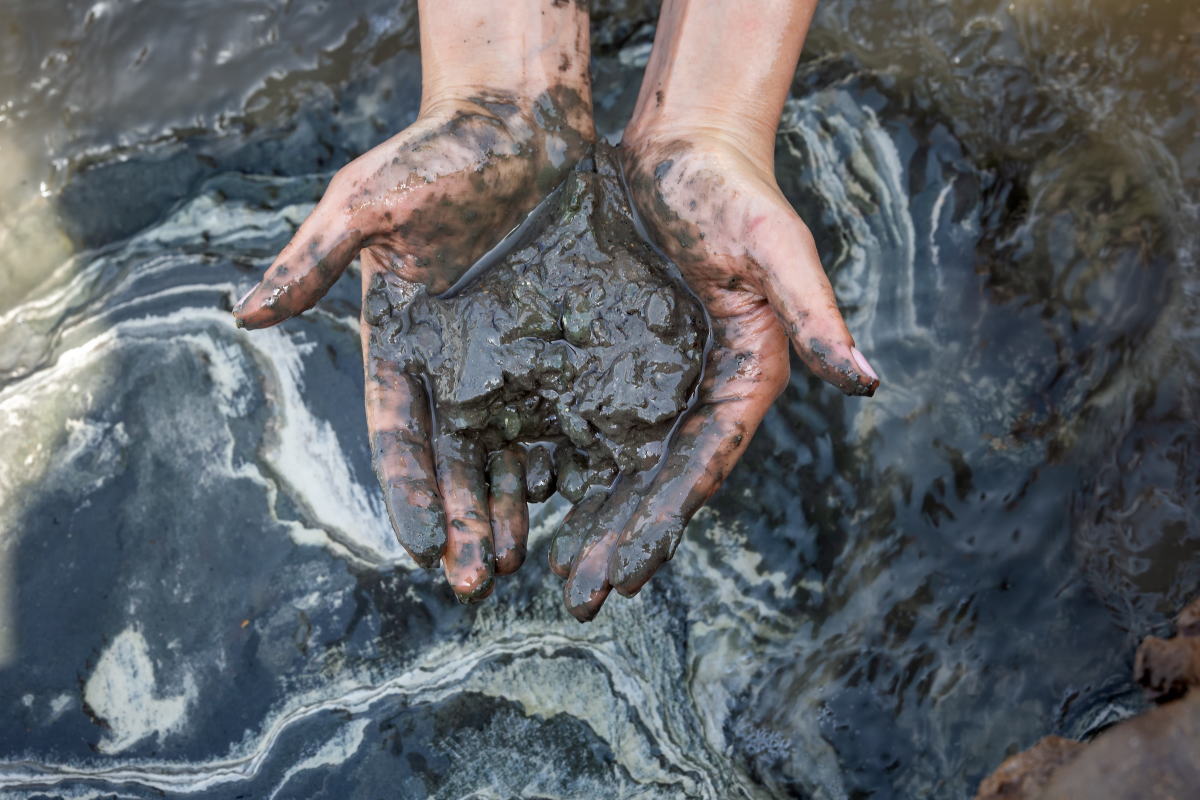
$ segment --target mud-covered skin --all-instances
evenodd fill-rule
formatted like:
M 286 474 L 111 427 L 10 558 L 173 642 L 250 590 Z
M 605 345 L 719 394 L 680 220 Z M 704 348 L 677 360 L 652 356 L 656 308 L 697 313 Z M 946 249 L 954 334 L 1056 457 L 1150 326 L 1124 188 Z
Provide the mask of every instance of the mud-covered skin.
M 731 148 L 698 139 L 634 138 L 618 149 L 626 185 L 649 235 L 675 262 L 708 311 L 712 340 L 696 405 L 682 421 L 657 473 L 622 477 L 608 497 L 580 521 L 569 520 L 551 552 L 551 568 L 568 578 L 563 592 L 566 605 L 581 621 L 593 618 L 613 588 L 626 596 L 636 594 L 661 565 L 672 557 L 692 516 L 716 491 L 744 451 L 768 409 L 789 379 L 789 337 L 814 372 L 850 394 L 871 395 L 880 381 L 854 361 L 853 342 L 844 326 L 806 230 L 768 176 Z M 818 274 L 776 275 L 778 252 L 796 253 L 806 247 Z
M 851 395 L 872 396 L 880 380 L 856 362 L 850 348 L 854 345 L 845 330 L 827 281 L 807 276 L 811 286 L 789 280 L 790 265 L 779 263 L 781 245 L 800 261 L 799 251 L 813 249 L 811 235 L 793 212 L 773 180 L 742 154 L 719 140 L 665 138 L 631 142 L 623 150 L 626 179 L 644 223 L 654 239 L 680 267 L 686 279 L 716 317 L 740 323 L 755 306 L 778 317 L 781 331 L 792 340 L 800 357 L 814 373 Z
M 527 99 L 511 91 L 482 89 L 462 99 L 440 101 L 424 112 L 414 125 L 350 163 L 334 176 L 321 203 L 290 244 L 280 253 L 260 284 L 235 307 L 238 324 L 251 329 L 269 326 L 309 309 L 360 252 L 366 272 L 386 270 L 438 292 L 452 285 L 465 270 L 510 230 L 565 177 L 593 139 L 589 104 L 574 88 L 559 86 Z
M 627 131 L 627 139 L 619 151 L 626 185 L 648 234 L 676 263 L 709 312 L 712 340 L 697 404 L 683 420 L 657 474 L 623 477 L 606 500 L 590 514 L 590 524 L 571 522 L 551 553 L 552 568 L 561 574 L 570 562 L 564 596 L 568 608 L 581 620 L 593 618 L 613 588 L 626 595 L 636 594 L 657 569 L 672 557 L 692 516 L 716 491 L 744 451 L 768 409 L 789 379 L 789 338 L 812 371 L 849 394 L 871 395 L 880 382 L 853 346 L 819 262 L 810 234 L 780 193 L 771 175 L 716 136 L 656 137 Z M 798 262 L 793 271 L 780 264 L 781 254 Z
M 500 575 L 511 574 L 517 570 L 525 560 L 528 529 L 528 515 L 524 452 L 520 448 L 510 447 L 493 454 L 488 464 L 489 508 L 495 559 L 495 574 Z
M 493 87 L 470 81 L 472 61 L 452 52 L 455 39 L 443 30 L 422 56 L 439 89 L 430 91 L 414 124 L 339 170 L 318 204 L 255 287 L 233 308 L 238 326 L 254 329 L 273 325 L 313 307 L 354 258 L 361 255 L 364 294 L 373 280 L 385 275 L 399 287 L 427 286 L 433 291 L 443 291 L 501 239 L 567 175 L 595 139 L 586 66 L 586 15 L 576 8 L 560 9 L 547 0 L 544 9 L 522 7 L 542 22 L 541 36 L 510 37 L 505 64 L 525 63 L 522 79 Z M 384 491 L 385 506 L 399 541 L 422 567 L 435 567 L 441 560 L 453 589 L 467 602 L 489 594 L 495 575 L 513 571 L 523 558 L 527 521 L 523 490 L 518 504 L 511 494 L 488 494 L 488 454 L 474 438 L 462 441 L 434 428 L 424 386 L 414 377 L 370 351 L 367 340 L 373 309 L 365 300 L 362 320 L 367 416 L 375 470 Z M 423 14 L 423 23 L 455 29 L 440 5 Z M 482 5 L 464 9 L 478 17 L 503 13 Z M 569 57 L 571 68 L 559 71 L 557 53 Z M 491 518 L 496 511 L 510 515 L 502 521 Z M 498 536 L 503 549 L 493 553 Z M 541 69 L 553 60 L 554 70 Z
M 413 286 L 392 273 L 376 275 L 364 298 L 364 320 L 372 329 L 367 348 L 372 362 L 393 365 L 428 382 L 441 434 L 472 438 L 489 452 L 513 453 L 517 444 L 547 442 L 554 444 L 553 458 L 544 447 L 534 447 L 521 458 L 500 456 L 505 478 L 521 473 L 523 499 L 542 500 L 554 488 L 575 503 L 591 490 L 608 487 L 619 474 L 637 475 L 657 466 L 674 423 L 690 401 L 698 381 L 706 335 L 703 311 L 664 261 L 636 233 L 610 150 L 601 144 L 595 154 L 596 171 L 575 171 L 545 210 L 535 237 L 453 296 L 439 296 Z M 528 489 L 523 482 L 526 468 L 533 480 Z

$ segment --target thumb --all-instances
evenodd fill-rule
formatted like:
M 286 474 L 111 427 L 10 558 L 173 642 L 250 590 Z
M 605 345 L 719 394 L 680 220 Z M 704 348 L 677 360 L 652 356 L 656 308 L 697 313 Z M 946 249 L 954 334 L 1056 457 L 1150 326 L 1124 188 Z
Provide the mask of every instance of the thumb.
M 813 373 L 848 394 L 871 396 L 879 384 L 879 378 L 855 343 L 838 308 L 834 293 L 822 266 L 811 231 L 790 208 L 771 215 L 754 257 L 763 269 L 763 291 L 776 314 L 780 318 L 796 352 Z
M 356 229 L 346 230 L 344 215 L 327 193 L 276 258 L 260 282 L 237 303 L 232 312 L 239 327 L 254 329 L 268 327 L 308 310 L 327 292 L 360 250 L 364 239 L 363 233 Z

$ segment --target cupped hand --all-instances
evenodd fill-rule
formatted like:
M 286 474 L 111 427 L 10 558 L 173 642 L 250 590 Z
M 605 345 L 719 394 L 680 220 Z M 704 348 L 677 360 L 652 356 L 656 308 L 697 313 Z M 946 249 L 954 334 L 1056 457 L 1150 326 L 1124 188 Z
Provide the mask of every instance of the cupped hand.
M 709 131 L 628 137 L 621 148 L 626 182 L 647 232 L 677 265 L 710 314 L 712 342 L 697 403 L 681 422 L 657 470 L 621 479 L 609 494 L 595 494 L 567 517 L 551 549 L 551 568 L 566 579 L 564 598 L 568 609 L 583 622 L 593 618 L 613 588 L 626 596 L 635 595 L 659 567 L 672 556 L 692 515 L 713 495 L 747 447 L 760 422 L 789 381 L 788 340 L 811 371 L 850 395 L 871 395 L 880 383 L 847 329 L 818 256 L 812 235 L 779 190 L 769 165 L 755 163 L 734 144 Z
M 485 454 L 476 443 L 451 432 L 434 429 L 425 387 L 391 360 L 368 291 L 374 285 L 396 304 L 422 284 L 434 294 L 448 289 L 472 264 L 511 231 L 568 172 L 594 138 L 590 106 L 572 89 L 558 88 L 531 98 L 491 89 L 428 104 L 412 126 L 338 170 L 317 206 L 255 287 L 233 308 L 239 326 L 253 329 L 273 325 L 313 307 L 356 256 L 360 256 L 364 299 L 361 322 L 366 380 L 367 417 L 376 474 L 384 490 L 385 505 L 399 540 L 420 566 L 431 567 L 443 560 L 447 578 L 461 600 L 479 600 L 491 592 L 494 574 L 514 571 L 523 558 L 527 519 L 523 484 L 517 491 L 519 459 L 516 453 Z

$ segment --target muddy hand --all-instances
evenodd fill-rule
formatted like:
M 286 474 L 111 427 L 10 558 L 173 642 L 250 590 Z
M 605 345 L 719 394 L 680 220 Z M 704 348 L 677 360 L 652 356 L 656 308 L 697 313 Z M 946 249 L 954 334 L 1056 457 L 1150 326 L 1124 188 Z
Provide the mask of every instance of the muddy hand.
M 744 451 L 769 406 L 789 382 L 788 339 L 770 307 L 763 301 L 732 295 L 719 298 L 701 293 L 712 314 L 714 343 L 708 357 L 698 404 L 689 412 L 671 440 L 659 470 L 621 476 L 610 493 L 595 492 L 564 521 L 551 548 L 552 569 L 565 577 L 564 601 L 569 611 L 583 622 L 593 618 L 613 588 L 627 596 L 636 594 L 657 569 L 672 557 L 692 516 L 712 496 Z
M 444 291 L 518 223 L 563 178 L 594 139 L 588 66 L 587 8 L 548 0 L 516 0 L 507 4 L 482 4 L 464 0 L 428 0 L 420 3 L 423 92 L 421 111 L 413 125 L 339 170 L 317 206 L 257 284 L 233 309 L 238 325 L 252 329 L 273 325 L 313 307 L 356 256 L 361 257 L 364 299 L 361 325 L 367 381 L 366 400 L 374 462 L 397 537 L 419 564 L 430 568 L 444 556 L 447 575 L 460 599 L 479 599 L 491 590 L 493 575 L 514 569 L 523 556 L 524 488 L 515 489 L 513 459 L 503 455 L 487 460 L 474 443 L 432 429 L 424 387 L 392 360 L 373 334 L 384 309 L 373 308 L 368 292 L 374 280 L 385 279 L 396 304 L 422 284 L 430 292 Z
M 593 617 L 613 587 L 625 595 L 634 595 L 663 563 L 671 558 L 691 517 L 717 489 L 739 459 L 771 404 L 789 383 L 789 341 L 812 371 L 849 394 L 871 395 L 880 382 L 856 348 L 838 310 L 808 231 L 767 177 L 750 170 L 742 157 L 717 145 L 692 141 L 629 148 L 624 155 L 627 180 L 647 229 L 675 261 L 710 313 L 713 340 L 698 401 L 671 441 L 662 468 L 656 473 L 622 477 L 612 494 L 566 522 L 557 550 L 568 551 L 576 544 L 563 594 L 568 609 L 582 621 Z
M 524 560 L 528 523 L 525 453 L 516 446 L 487 454 L 478 438 L 458 430 L 435 426 L 426 388 L 402 358 L 390 336 L 413 335 L 395 322 L 406 318 L 408 301 L 422 290 L 392 272 L 375 275 L 363 299 L 362 326 L 366 359 L 366 406 L 375 470 L 384 492 L 385 506 L 399 540 L 420 565 L 433 568 L 441 560 L 450 586 L 463 602 L 481 600 L 492 592 L 495 576 L 514 572 Z
M 240 326 L 253 329 L 270 326 L 308 310 L 322 297 L 355 257 L 361 255 L 365 282 L 376 272 L 390 271 L 435 293 L 445 290 L 522 219 L 561 180 L 586 147 L 588 137 L 567 123 L 572 117 L 586 119 L 582 100 L 574 90 L 561 88 L 527 99 L 499 89 L 480 89 L 466 97 L 440 101 L 409 128 L 348 164 L 335 175 L 320 202 L 260 281 L 233 310 Z
M 763 0 L 750 15 L 734 0 L 666 0 L 635 112 L 623 138 L 622 159 L 626 182 L 649 234 L 677 264 L 710 313 L 713 341 L 698 404 L 681 423 L 658 473 L 622 477 L 612 492 L 575 523 L 565 526 L 559 561 L 571 560 L 563 595 L 568 609 L 580 620 L 592 619 L 612 589 L 633 595 L 675 551 L 690 518 L 714 493 L 745 450 L 768 409 L 789 381 L 789 342 L 812 372 L 850 395 L 872 395 L 880 381 L 846 328 L 810 233 L 777 186 L 772 170 L 775 130 L 816 0 Z

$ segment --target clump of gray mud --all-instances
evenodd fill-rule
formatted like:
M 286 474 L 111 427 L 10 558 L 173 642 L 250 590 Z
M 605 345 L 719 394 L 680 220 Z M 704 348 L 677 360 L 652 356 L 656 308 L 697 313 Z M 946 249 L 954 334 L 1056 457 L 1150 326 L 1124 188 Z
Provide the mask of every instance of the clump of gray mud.
M 611 148 L 600 144 L 535 213 L 509 254 L 466 285 L 436 296 L 419 289 L 405 299 L 381 276 L 369 287 L 363 314 L 373 328 L 372 346 L 390 353 L 402 368 L 426 380 L 440 428 L 477 435 L 492 451 L 512 442 L 554 442 L 558 491 L 575 502 L 592 486 L 610 483 L 617 473 L 645 470 L 656 462 L 675 420 L 690 402 L 701 372 L 707 328 L 703 310 L 684 285 L 676 269 L 638 234 Z

